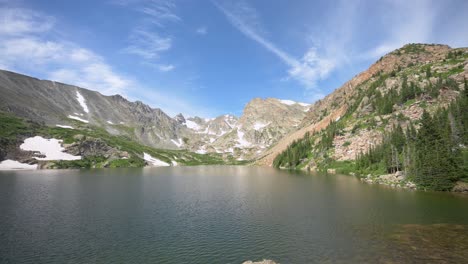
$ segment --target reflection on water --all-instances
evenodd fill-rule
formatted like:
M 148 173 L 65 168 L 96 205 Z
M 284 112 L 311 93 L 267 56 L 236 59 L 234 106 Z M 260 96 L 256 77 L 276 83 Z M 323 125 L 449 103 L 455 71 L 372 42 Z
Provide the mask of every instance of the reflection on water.
M 451 263 L 466 259 L 468 196 L 389 189 L 376 185 L 367 185 L 350 176 L 313 174 L 282 171 L 268 168 L 229 166 L 201 166 L 192 167 L 125 169 L 6 172 L 0 174 L 0 263 L 111 263 L 240 263 L 249 259 L 270 259 L 282 263 L 341 263 L 358 262 L 362 263 L 441 262 Z

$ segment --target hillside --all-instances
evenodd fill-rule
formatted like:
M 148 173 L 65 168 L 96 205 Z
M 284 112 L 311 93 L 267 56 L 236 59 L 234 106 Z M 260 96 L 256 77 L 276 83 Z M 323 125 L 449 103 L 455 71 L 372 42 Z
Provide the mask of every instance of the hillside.
M 452 135 L 446 139 L 458 143 L 452 146 L 460 164 L 457 179 L 466 177 L 463 163 L 466 162 L 466 148 L 463 139 L 466 135 L 464 131 L 466 107 L 463 96 L 466 89 L 466 78 L 468 78 L 468 48 L 452 49 L 445 45 L 409 44 L 384 56 L 367 70 L 359 74 L 327 97 L 313 105 L 303 122 L 304 128 L 287 136 L 271 149 L 258 163 L 285 168 L 304 168 L 314 170 L 345 170 L 349 172 L 358 170 L 353 164 L 355 160 L 387 143 L 391 131 L 398 129 L 402 131 L 425 128 L 424 123 L 436 122 L 426 115 L 438 117 L 440 127 L 448 126 Z M 375 162 L 385 164 L 376 167 L 371 164 L 359 167 L 362 173 L 380 175 L 403 170 L 403 143 L 393 153 L 393 162 L 385 155 Z M 408 132 L 401 137 L 409 137 Z M 408 175 L 417 173 L 407 171 Z M 392 148 L 391 144 L 386 146 Z
M 0 70 L 0 112 L 3 124 L 2 133 L 9 134 L 0 138 L 0 162 L 6 159 L 25 162 L 29 164 L 36 164 L 37 158 L 31 158 L 20 146 L 27 137 L 44 136 L 46 140 L 54 137 L 76 146 L 63 146 L 65 152 L 74 153 L 83 157 L 99 156 L 103 166 L 111 166 L 107 163 L 123 157 L 104 154 L 109 146 L 105 145 L 93 145 L 94 150 L 100 148 L 104 150 L 90 153 L 84 149 L 88 148 L 89 142 L 80 140 L 81 136 L 90 136 L 98 140 L 119 139 L 118 143 L 113 140 L 112 148 L 123 149 L 140 161 L 132 165 L 145 163 L 143 151 L 136 152 L 122 146 L 128 142 L 146 148 L 152 149 L 153 157 L 157 153 L 166 153 L 167 155 L 159 155 L 164 162 L 158 165 L 188 164 L 233 163 L 245 162 L 254 159 L 283 136 L 298 126 L 306 115 L 309 105 L 286 100 L 256 98 L 247 104 L 242 116 L 222 115 L 216 118 L 186 117 L 180 114 L 172 118 L 160 109 L 151 107 L 139 101 L 132 102 L 119 95 L 106 96 L 94 91 L 70 85 L 35 78 L 11 72 Z M 28 124 L 20 133 L 7 123 Z M 167 153 L 184 153 L 191 156 L 181 162 L 177 159 L 178 155 L 171 155 Z M 11 136 L 19 133 L 14 141 Z M 123 166 L 129 162 L 121 162 Z

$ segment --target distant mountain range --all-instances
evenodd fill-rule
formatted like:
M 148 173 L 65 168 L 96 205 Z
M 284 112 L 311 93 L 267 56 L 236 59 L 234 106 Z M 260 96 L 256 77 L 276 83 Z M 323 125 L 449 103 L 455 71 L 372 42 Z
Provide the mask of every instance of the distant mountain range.
M 266 99 L 257 98 L 248 103 L 242 116 L 223 115 L 216 118 L 185 117 L 181 114 L 174 117 L 170 117 L 160 109 L 154 109 L 139 101 L 131 102 L 119 95 L 105 96 L 97 92 L 71 85 L 46 80 L 42 80 L 11 72 L 0 70 L 0 111 L 50 127 L 74 130 L 92 130 L 101 129 L 112 135 L 125 137 L 146 146 L 159 149 L 184 150 L 200 154 L 214 153 L 220 156 L 225 160 L 254 160 L 283 136 L 299 126 L 310 107 L 308 104 L 270 98 Z
M 0 70 L 0 112 L 2 119 L 0 123 L 0 160 L 19 161 L 35 165 L 40 154 L 22 149 L 21 145 L 26 138 L 37 136 L 61 139 L 65 152 L 82 157 L 86 162 L 73 161 L 49 163 L 39 162 L 41 167 L 92 167 L 158 165 L 232 164 L 250 162 L 263 165 L 294 168 L 321 169 L 329 167 L 331 161 L 350 161 L 383 141 L 385 131 L 390 131 L 396 125 L 407 126 L 410 121 L 417 122 L 425 109 L 433 114 L 438 109 L 446 107 L 457 98 L 463 89 L 464 80 L 468 77 L 468 48 L 453 49 L 446 45 L 422 44 L 409 44 L 382 57 L 368 69 L 360 73 L 328 96 L 312 105 L 288 100 L 255 98 L 247 104 L 241 116 L 224 115 L 214 118 L 186 117 L 181 114 L 171 118 L 159 108 L 153 108 L 139 101 L 131 102 L 119 95 L 105 96 L 95 91 L 52 81 L 42 80 L 11 72 Z M 291 146 L 304 140 L 306 135 L 311 143 L 307 153 L 298 156 L 290 152 Z M 331 124 L 340 128 L 329 135 Z M 322 151 L 317 151 L 326 144 L 327 148 Z M 277 161 L 280 155 L 282 162 Z

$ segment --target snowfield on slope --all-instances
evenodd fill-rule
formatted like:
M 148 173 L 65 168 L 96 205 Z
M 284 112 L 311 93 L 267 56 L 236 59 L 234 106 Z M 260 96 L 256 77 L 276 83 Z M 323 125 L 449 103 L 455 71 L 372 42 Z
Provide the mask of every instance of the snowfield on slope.
M 12 160 L 5 160 L 1 162 L 0 163 L 0 170 L 33 170 L 37 169 L 37 164 L 29 165 L 31 164 L 22 163 Z
M 190 120 L 186 120 L 186 123 L 185 123 L 187 127 L 188 128 L 194 130 L 199 130 L 200 128 L 200 126 L 196 123 Z
M 64 128 L 69 129 L 75 129 L 71 126 L 65 125 L 62 125 L 56 124 L 56 127 Z
M 167 163 L 151 156 L 151 155 L 145 152 L 144 153 L 144 160 L 151 164 L 152 166 L 161 167 L 165 166 L 169 166 L 171 165 Z
M 85 99 L 79 91 L 76 91 L 76 93 L 77 99 L 81 107 L 83 108 L 84 112 L 89 113 L 89 110 Z
M 40 136 L 36 136 L 34 137 L 25 139 L 23 144 L 20 145 L 20 149 L 28 151 L 37 151 L 46 156 L 44 158 L 36 157 L 34 159 L 41 160 L 80 160 L 82 156 L 74 156 L 70 154 L 64 152 L 65 149 L 61 146 L 62 141 L 54 138 L 46 139 Z
M 267 126 L 271 124 L 269 123 L 265 123 L 267 124 L 260 122 L 256 122 L 253 126 L 254 130 L 258 130 L 257 131 L 262 129 Z
M 287 105 L 291 105 L 298 104 L 304 107 L 310 106 L 310 104 L 299 102 L 294 101 L 290 100 L 285 100 L 277 99 L 282 103 Z
M 69 115 L 68 114 L 68 118 L 80 121 L 84 123 L 89 123 L 89 121 L 81 118 L 77 116 Z
M 238 141 L 237 139 L 238 143 L 237 147 L 243 148 L 244 147 L 251 147 L 252 144 L 248 141 L 244 139 L 244 134 L 245 134 L 244 132 L 240 130 L 240 127 L 237 131 Z
M 171 139 L 171 142 L 176 145 L 176 146 L 180 148 L 183 144 L 183 141 L 180 137 L 177 141 L 173 139 Z

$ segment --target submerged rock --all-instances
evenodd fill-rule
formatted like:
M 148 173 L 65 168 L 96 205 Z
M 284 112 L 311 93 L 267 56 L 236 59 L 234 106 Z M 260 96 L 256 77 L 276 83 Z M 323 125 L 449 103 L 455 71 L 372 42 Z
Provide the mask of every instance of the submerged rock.
M 256 262 L 250 261 L 251 260 L 243 262 L 243 264 L 280 264 L 278 263 L 277 263 L 271 260 L 264 260 Z

